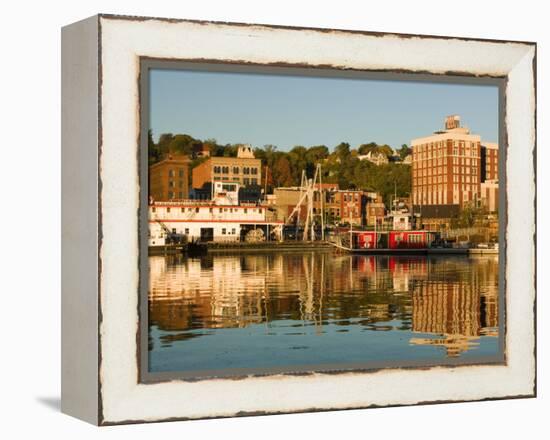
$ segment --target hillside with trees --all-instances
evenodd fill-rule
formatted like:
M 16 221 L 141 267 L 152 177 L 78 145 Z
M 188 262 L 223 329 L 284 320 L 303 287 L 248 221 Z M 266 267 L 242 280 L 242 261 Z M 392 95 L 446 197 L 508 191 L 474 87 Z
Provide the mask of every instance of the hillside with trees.
M 410 195 L 411 181 L 411 173 L 410 166 L 395 160 L 393 148 L 386 144 L 380 145 L 373 142 L 360 145 L 354 149 L 348 143 L 342 142 L 330 150 L 326 145 L 302 146 L 298 145 L 287 151 L 280 151 L 274 144 L 255 148 L 255 156 L 263 162 L 262 177 L 268 181 L 261 184 L 267 183 L 269 193 L 274 187 L 285 186 L 299 186 L 303 169 L 308 177 L 313 177 L 317 163 L 321 165 L 323 183 L 338 183 L 341 189 L 362 189 L 381 193 L 387 204 L 395 191 L 398 197 L 406 197 Z M 200 140 L 186 134 L 162 134 L 155 144 L 151 131 L 149 134 L 149 165 L 158 162 L 169 152 L 187 155 L 192 158 L 191 169 L 207 159 L 196 156 L 196 151 L 207 150 L 211 156 L 236 157 L 239 144 L 219 145 L 215 139 Z M 360 160 L 359 156 L 370 152 L 380 152 L 393 160 L 386 164 L 378 166 L 366 160 Z M 410 148 L 403 144 L 396 152 L 402 160 L 410 153 Z

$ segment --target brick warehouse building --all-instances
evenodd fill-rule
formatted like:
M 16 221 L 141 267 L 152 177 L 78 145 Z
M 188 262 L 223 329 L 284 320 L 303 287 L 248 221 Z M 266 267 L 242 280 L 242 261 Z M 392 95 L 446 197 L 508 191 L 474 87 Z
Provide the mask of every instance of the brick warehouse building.
M 164 201 L 178 199 L 187 199 L 189 196 L 189 166 L 190 160 L 187 155 L 169 154 L 166 158 L 154 164 L 149 167 L 149 196 L 156 201 Z
M 381 196 L 377 193 L 358 190 L 340 190 L 338 184 L 330 183 L 324 183 L 322 186 L 324 199 L 322 206 L 327 223 L 337 222 L 344 223 L 351 223 L 355 226 L 362 226 L 366 224 L 373 225 L 377 215 L 379 221 L 384 218 L 385 209 Z M 279 187 L 274 189 L 272 201 L 278 219 L 286 221 L 296 206 L 302 193 L 299 187 Z M 321 206 L 320 195 L 317 191 L 314 195 L 313 208 L 314 215 L 321 215 Z M 306 219 L 306 206 L 304 202 L 299 213 L 300 222 Z
M 204 184 L 210 183 L 215 181 L 228 182 L 236 182 L 243 186 L 262 184 L 261 169 L 261 160 L 255 158 L 251 146 L 240 146 L 238 149 L 237 157 L 211 157 L 207 160 L 193 169 L 192 178 L 192 186 L 197 189 L 202 188 Z
M 468 128 L 460 126 L 460 116 L 453 115 L 446 118 L 444 130 L 435 132 L 433 135 L 412 140 L 412 200 L 416 212 L 422 211 L 422 206 L 425 212 L 430 211 L 430 207 L 445 205 L 453 205 L 457 208 L 463 207 L 469 203 L 482 204 L 482 184 L 490 178 L 495 182 L 498 174 L 498 145 L 490 143 L 482 143 L 479 135 L 471 134 Z

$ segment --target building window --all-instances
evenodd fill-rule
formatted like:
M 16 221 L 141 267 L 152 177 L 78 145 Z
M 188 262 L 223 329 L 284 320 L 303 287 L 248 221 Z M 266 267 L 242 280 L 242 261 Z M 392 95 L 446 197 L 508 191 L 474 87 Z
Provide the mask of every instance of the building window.
M 195 210 L 196 213 L 199 213 L 200 209 L 199 207 L 196 207 Z
M 152 207 L 152 212 L 155 213 L 156 212 L 156 208 L 154 207 Z
M 189 228 L 185 228 L 185 234 L 188 235 L 189 233 Z
M 243 174 L 247 174 L 246 175 L 250 174 L 250 168 L 248 167 L 243 167 Z
M 256 178 L 252 178 L 251 181 L 252 185 L 257 185 L 257 180 Z
M 170 207 L 167 207 L 166 210 L 167 213 L 170 213 Z
M 234 174 L 238 174 L 239 172 L 239 167 L 233 167 L 233 172 Z
M 232 233 L 231 231 L 232 235 L 234 235 L 236 234 L 236 229 L 234 228 L 232 228 Z
M 209 213 L 213 213 L 213 208 L 210 207 L 209 209 Z
M 181 191 L 178 192 L 178 197 L 179 199 L 183 199 L 183 192 Z
M 257 175 L 256 174 L 258 173 L 258 169 L 254 167 L 252 168 L 251 169 L 251 174 Z
M 184 211 L 185 213 L 185 209 L 183 206 L 181 209 L 182 214 Z
M 249 185 L 250 179 L 248 178 L 244 178 L 243 181 L 244 185 Z
M 222 228 L 222 235 L 226 235 L 226 228 Z
M 169 187 L 172 188 L 174 187 L 174 182 L 170 180 L 169 183 Z
M 228 166 L 224 166 L 223 168 L 222 166 L 222 174 L 228 174 L 229 172 L 229 168 Z
M 184 169 L 179 169 L 179 177 L 182 178 L 183 178 L 185 174 L 184 173 Z
M 174 170 L 170 169 L 168 172 L 169 177 L 174 177 Z
M 169 191 L 168 194 L 168 198 L 171 199 L 175 196 L 174 195 L 173 191 Z

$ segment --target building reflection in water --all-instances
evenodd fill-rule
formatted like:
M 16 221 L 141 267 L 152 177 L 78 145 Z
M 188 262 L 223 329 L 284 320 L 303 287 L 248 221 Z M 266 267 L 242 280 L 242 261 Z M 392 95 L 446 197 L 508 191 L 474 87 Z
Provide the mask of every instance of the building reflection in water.
M 369 331 L 413 331 L 409 344 L 444 347 L 447 356 L 455 357 L 474 347 L 481 336 L 498 336 L 498 258 L 490 256 L 481 258 L 408 256 L 356 256 L 326 252 L 213 255 L 190 259 L 182 256 L 150 257 L 149 324 L 166 332 L 160 340 L 164 346 L 198 336 L 217 328 L 245 328 L 252 324 L 264 324 L 268 332 L 271 323 L 282 320 L 294 322 L 297 328 L 301 325 L 315 325 L 316 334 L 323 335 L 327 324 L 336 325 L 344 333 L 351 326 L 362 326 Z

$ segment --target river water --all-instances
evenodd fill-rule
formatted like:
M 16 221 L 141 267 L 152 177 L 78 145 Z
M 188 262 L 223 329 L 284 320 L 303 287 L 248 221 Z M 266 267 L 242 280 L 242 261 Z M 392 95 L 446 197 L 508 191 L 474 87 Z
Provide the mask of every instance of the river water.
M 222 371 L 237 372 L 277 368 L 288 371 L 324 366 L 334 368 L 361 364 L 377 366 L 406 365 L 416 361 L 438 363 L 453 361 L 470 362 L 500 354 L 499 335 L 498 256 L 373 256 L 341 254 L 333 251 L 305 251 L 209 255 L 195 258 L 180 256 L 151 256 L 149 284 L 149 371 L 193 373 L 200 376 Z

